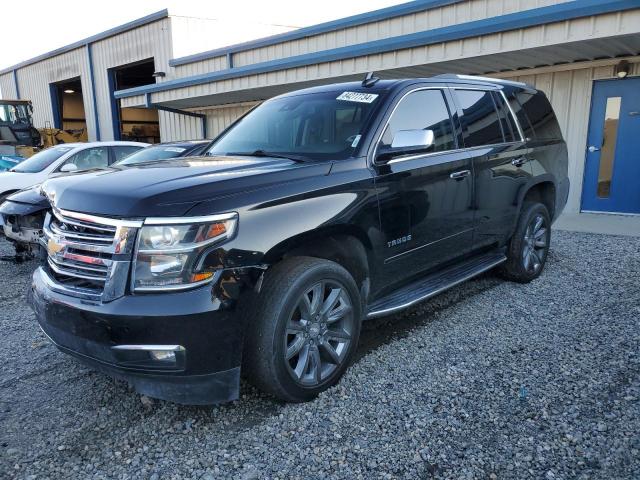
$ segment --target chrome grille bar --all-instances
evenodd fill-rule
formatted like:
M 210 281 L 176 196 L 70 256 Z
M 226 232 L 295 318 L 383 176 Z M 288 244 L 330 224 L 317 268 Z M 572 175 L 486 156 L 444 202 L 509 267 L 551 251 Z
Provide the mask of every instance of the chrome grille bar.
M 142 226 L 142 221 L 113 219 L 75 212 L 60 210 L 53 207 L 53 215 L 48 214 L 44 223 L 44 240 L 48 254 L 47 263 L 53 280 L 72 295 L 85 296 L 89 290 L 103 301 L 109 301 L 124 295 L 127 282 L 127 276 L 130 268 L 137 230 Z

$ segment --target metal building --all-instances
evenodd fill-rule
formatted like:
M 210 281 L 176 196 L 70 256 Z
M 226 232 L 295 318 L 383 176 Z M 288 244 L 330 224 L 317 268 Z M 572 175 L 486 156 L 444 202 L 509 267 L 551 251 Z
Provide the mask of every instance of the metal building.
M 528 82 L 546 91 L 556 111 L 569 146 L 571 190 L 566 212 L 601 211 L 620 213 L 640 213 L 640 206 L 609 198 L 610 190 L 636 188 L 640 175 L 636 152 L 640 150 L 640 85 L 640 0 L 420 0 L 205 52 L 179 56 L 172 51 L 173 20 L 166 12 L 161 12 L 48 56 L 0 72 L 0 87 L 6 96 L 31 97 L 39 121 L 56 115 L 40 105 L 50 105 L 53 85 L 62 78 L 82 77 L 87 123 L 92 138 L 112 138 L 118 134 L 114 121 L 129 112 L 160 111 L 158 121 L 161 140 L 212 137 L 261 100 L 304 86 L 360 78 L 369 70 L 384 78 L 428 76 L 445 72 L 499 77 Z M 156 73 L 165 73 L 153 83 L 123 88 L 114 71 L 114 60 L 130 54 L 129 63 L 154 57 Z

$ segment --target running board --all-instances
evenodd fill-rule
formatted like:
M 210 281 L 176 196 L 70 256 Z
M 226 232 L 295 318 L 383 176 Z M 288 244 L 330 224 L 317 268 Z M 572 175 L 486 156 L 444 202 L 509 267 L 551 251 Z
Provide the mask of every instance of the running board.
M 502 253 L 491 252 L 471 259 L 464 262 L 434 273 L 402 288 L 376 301 L 368 307 L 367 319 L 383 316 L 402 310 L 438 294 L 450 288 L 476 276 L 502 263 L 507 260 L 506 256 Z

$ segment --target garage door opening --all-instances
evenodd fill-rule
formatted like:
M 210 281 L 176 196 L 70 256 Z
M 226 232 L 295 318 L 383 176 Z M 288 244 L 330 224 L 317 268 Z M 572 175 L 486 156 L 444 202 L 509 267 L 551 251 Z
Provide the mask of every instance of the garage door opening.
M 54 118 L 54 125 L 56 129 L 69 130 L 79 134 L 87 129 L 85 111 L 83 100 L 82 85 L 80 77 L 55 83 L 50 85 L 52 98 L 52 103 Z
M 158 111 L 144 108 L 122 108 L 120 100 L 113 97 L 113 91 L 137 87 L 155 83 L 154 70 L 154 59 L 150 59 L 114 68 L 109 70 L 110 95 L 112 100 L 112 110 L 114 137 L 117 140 L 127 140 L 154 143 L 160 142 Z

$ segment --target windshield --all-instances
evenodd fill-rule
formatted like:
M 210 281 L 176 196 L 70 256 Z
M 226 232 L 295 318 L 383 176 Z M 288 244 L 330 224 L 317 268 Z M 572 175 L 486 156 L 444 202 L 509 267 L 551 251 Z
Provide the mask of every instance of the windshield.
M 131 165 L 154 161 L 174 158 L 182 155 L 188 148 L 183 147 L 166 145 L 164 146 L 153 146 L 142 149 L 134 153 L 113 164 L 115 165 Z
M 381 102 L 381 92 L 375 93 L 370 90 L 363 92 L 327 92 L 278 98 L 266 102 L 256 108 L 239 121 L 210 147 L 206 155 L 253 154 L 257 153 L 267 157 L 269 153 L 313 160 L 333 159 L 338 160 L 350 157 L 357 146 L 370 118 Z
M 23 173 L 34 173 L 42 171 L 66 153 L 74 149 L 76 147 L 66 146 L 57 146 L 42 151 L 25 160 L 12 169 L 11 171 Z
M 12 124 L 21 123 L 29 123 L 29 113 L 26 105 L 21 105 L 1 104 L 0 102 L 0 122 L 7 122 Z

